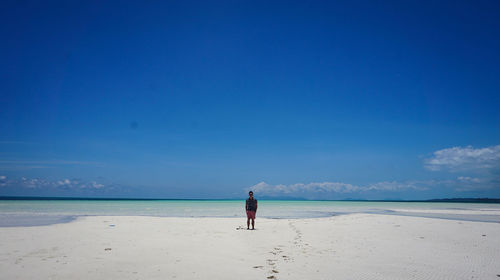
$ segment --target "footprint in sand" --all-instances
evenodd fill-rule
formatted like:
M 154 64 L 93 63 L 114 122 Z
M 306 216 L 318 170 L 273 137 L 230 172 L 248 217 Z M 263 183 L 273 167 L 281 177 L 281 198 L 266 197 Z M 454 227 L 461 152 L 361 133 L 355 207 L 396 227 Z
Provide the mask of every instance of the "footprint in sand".
M 289 256 L 283 255 L 282 254 L 282 259 L 283 257 L 284 261 L 288 261 L 286 262 L 291 261 L 291 258 Z

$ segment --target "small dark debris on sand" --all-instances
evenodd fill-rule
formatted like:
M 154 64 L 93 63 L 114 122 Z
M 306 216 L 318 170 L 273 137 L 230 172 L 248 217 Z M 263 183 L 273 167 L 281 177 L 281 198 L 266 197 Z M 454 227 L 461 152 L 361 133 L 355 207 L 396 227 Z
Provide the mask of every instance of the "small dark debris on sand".
M 112 250 L 112 248 L 106 248 L 103 250 L 108 251 Z
M 279 271 L 273 269 L 272 272 L 275 273 L 279 273 Z
M 275 279 L 275 276 L 268 276 L 267 279 Z

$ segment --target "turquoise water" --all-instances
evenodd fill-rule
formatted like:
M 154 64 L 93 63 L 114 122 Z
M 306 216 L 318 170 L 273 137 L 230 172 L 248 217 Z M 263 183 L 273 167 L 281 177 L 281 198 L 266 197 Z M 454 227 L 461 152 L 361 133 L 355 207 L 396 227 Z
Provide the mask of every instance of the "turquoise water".
M 43 225 L 70 221 L 79 216 L 110 215 L 180 217 L 245 217 L 244 200 L 0 200 L 0 226 L 12 226 Z M 293 218 L 315 218 L 354 213 L 367 213 L 416 216 L 463 220 L 494 222 L 500 222 L 500 204 L 463 203 L 409 202 L 381 202 L 359 201 L 294 201 L 272 200 L 259 200 L 258 217 L 282 219 Z

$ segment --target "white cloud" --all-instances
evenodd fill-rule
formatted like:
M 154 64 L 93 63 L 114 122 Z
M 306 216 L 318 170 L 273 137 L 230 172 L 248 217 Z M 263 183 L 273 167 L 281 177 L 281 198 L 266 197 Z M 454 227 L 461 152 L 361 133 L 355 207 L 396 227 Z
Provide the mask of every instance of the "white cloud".
M 101 189 L 101 188 L 105 187 L 105 185 L 97 183 L 98 182 L 93 181 L 91 182 L 86 184 L 82 184 L 80 187 L 80 188 L 97 189 Z
M 350 184 L 334 182 L 325 182 L 315 183 L 315 182 L 306 184 L 300 183 L 293 184 L 289 185 L 271 185 L 264 182 L 261 182 L 249 188 L 250 189 L 256 192 L 263 193 L 267 195 L 283 195 L 319 193 L 348 193 L 358 191 L 359 187 Z
M 323 196 L 329 197 L 335 194 L 343 194 L 356 193 L 368 191 L 399 191 L 412 189 L 413 190 L 424 190 L 428 189 L 419 182 L 390 182 L 386 181 L 367 185 L 368 186 L 359 186 L 347 183 L 337 182 L 314 182 L 305 184 L 303 183 L 299 183 L 287 185 L 280 184 L 276 185 L 272 185 L 265 182 L 261 182 L 246 189 L 247 191 L 252 190 L 255 192 L 265 196 L 289 196 L 293 197 L 320 198 Z
M 56 184 L 60 186 L 67 185 L 71 185 L 71 181 L 67 179 L 63 179 L 65 180 L 61 180 L 56 183 Z
M 262 182 L 245 189 L 247 191 L 252 190 L 261 196 L 280 197 L 288 197 L 314 199 L 330 199 L 338 197 L 346 197 L 346 194 L 351 194 L 356 198 L 356 194 L 360 194 L 368 192 L 372 193 L 375 192 L 387 194 L 398 192 L 411 191 L 425 191 L 433 189 L 446 189 L 460 192 L 491 189 L 499 187 L 498 182 L 489 178 L 480 178 L 465 176 L 460 176 L 455 179 L 437 180 L 417 180 L 400 182 L 396 181 L 385 181 L 359 186 L 341 182 L 299 183 L 287 185 L 280 184 L 274 185 Z
M 101 189 L 107 187 L 103 184 L 101 184 L 94 181 L 87 182 L 75 179 L 64 179 L 52 181 L 39 178 L 29 178 L 23 177 L 19 179 L 14 179 L 6 180 L 6 176 L 0 176 L 0 187 L 17 187 L 31 189 L 50 189 L 54 190 L 61 189 L 67 190 L 76 189 Z
M 363 187 L 360 189 L 365 190 L 390 191 L 396 191 L 413 189 L 414 190 L 426 190 L 429 188 L 421 185 L 426 185 L 426 184 L 420 181 L 400 182 L 393 181 L 389 182 L 387 181 L 383 181 L 385 182 L 380 182 L 368 185 L 367 187 Z
M 475 178 L 466 176 L 460 176 L 456 179 L 461 182 L 474 183 L 481 183 L 483 180 L 479 178 Z
M 472 146 L 462 147 L 456 147 L 439 150 L 433 153 L 433 156 L 425 161 L 425 167 L 430 170 L 435 171 L 443 170 L 456 171 L 460 171 L 497 168 L 500 167 L 500 145 L 494 146 L 483 148 L 473 148 Z

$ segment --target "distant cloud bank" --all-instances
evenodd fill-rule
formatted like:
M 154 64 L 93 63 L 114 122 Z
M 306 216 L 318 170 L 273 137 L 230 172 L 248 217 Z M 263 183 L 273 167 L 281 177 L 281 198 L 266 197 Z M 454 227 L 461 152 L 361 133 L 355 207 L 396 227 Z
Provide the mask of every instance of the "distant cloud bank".
M 393 181 L 386 181 L 374 183 L 362 186 L 339 182 L 325 182 L 299 183 L 286 185 L 282 184 L 273 185 L 265 182 L 261 182 L 245 189 L 245 191 L 251 190 L 257 193 L 261 196 L 274 197 L 307 198 L 305 199 L 334 199 L 350 197 L 350 198 L 363 197 L 369 197 L 376 194 L 385 195 L 389 197 L 393 194 L 399 193 L 402 194 L 410 191 L 423 192 L 438 188 L 446 188 L 458 192 L 464 192 L 499 187 L 495 180 L 464 176 L 460 176 L 454 179 L 432 180 L 418 180 L 401 182 Z
M 341 182 L 323 182 L 299 183 L 287 185 L 280 184 L 276 185 L 269 184 L 265 182 L 261 182 L 246 189 L 247 191 L 252 190 L 262 196 L 277 197 L 290 197 L 314 199 L 330 199 L 338 197 L 338 195 L 345 196 L 351 194 L 353 195 L 362 193 L 384 191 L 395 192 L 399 191 L 412 190 L 421 191 L 427 189 L 421 181 L 407 182 L 385 181 L 364 186 L 360 186 Z
M 434 152 L 432 157 L 426 160 L 425 166 L 428 170 L 435 171 L 445 170 L 454 172 L 471 170 L 499 168 L 500 166 L 500 145 L 483 148 L 473 148 L 472 146 L 462 147 L 456 147 L 439 150 Z
M 303 195 L 307 196 L 321 194 L 344 193 L 342 194 L 371 191 L 396 191 L 413 189 L 414 190 L 425 190 L 426 188 L 422 186 L 419 186 L 419 182 L 413 182 L 401 183 L 393 181 L 391 182 L 381 182 L 364 186 L 360 186 L 339 182 L 314 182 L 305 184 L 303 183 L 299 183 L 287 185 L 280 184 L 276 185 L 271 185 L 265 182 L 261 182 L 249 188 L 247 188 L 265 195 L 273 196 L 290 195 Z
M 261 197 L 277 197 L 317 199 L 367 198 L 372 199 L 392 197 L 413 197 L 421 194 L 438 193 L 458 194 L 463 192 L 480 193 L 481 190 L 486 191 L 496 190 L 496 194 L 500 188 L 500 145 L 483 148 L 475 148 L 471 146 L 446 148 L 434 152 L 431 157 L 425 160 L 423 167 L 433 176 L 437 175 L 446 177 L 440 179 L 424 180 L 384 181 L 360 185 L 343 182 L 316 182 L 285 184 L 271 184 L 263 181 L 246 188 L 245 191 L 253 190 Z M 110 197 L 119 196 L 145 196 L 140 186 L 126 186 L 100 182 L 92 180 L 63 178 L 54 180 L 38 178 L 14 177 L 0 173 L 0 195 L 29 195 L 106 196 Z M 95 164 L 87 162 L 59 161 L 50 161 L 49 164 Z M 12 162 L 19 165 L 19 161 L 0 161 L 0 165 Z M 25 164 L 47 164 L 47 162 L 36 162 L 30 161 Z M 162 188 L 155 193 L 165 196 Z M 145 194 L 154 198 L 155 192 Z M 434 172 L 445 170 L 444 174 Z
M 345 197 L 350 194 L 354 196 L 368 193 L 372 194 L 378 192 L 387 194 L 406 191 L 425 191 L 440 188 L 445 188 L 457 192 L 462 192 L 500 188 L 500 145 L 483 148 L 473 148 L 472 146 L 460 147 L 454 147 L 435 151 L 431 157 L 425 160 L 424 166 L 427 170 L 434 171 L 442 171 L 467 173 L 452 179 L 430 180 L 410 180 L 402 182 L 392 181 L 386 181 L 369 184 L 361 186 L 342 182 L 317 182 L 288 184 L 290 185 L 279 184 L 273 185 L 265 182 L 261 182 L 245 189 L 254 191 L 262 196 L 279 197 L 290 197 L 316 199 L 328 199 L 341 197 Z M 474 177 L 469 174 L 478 171 L 486 171 L 482 173 L 483 177 Z
M 101 189 L 106 186 L 95 181 L 87 181 L 76 179 L 65 179 L 52 181 L 39 178 L 27 178 L 23 177 L 19 179 L 12 178 L 7 178 L 7 176 L 2 175 L 0 178 L 0 187 L 9 187 L 29 189 L 60 190 L 79 190 L 88 189 L 92 190 Z

